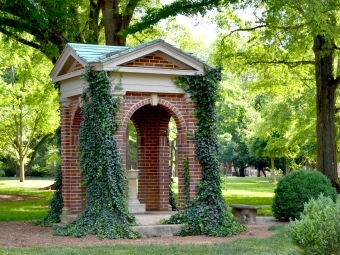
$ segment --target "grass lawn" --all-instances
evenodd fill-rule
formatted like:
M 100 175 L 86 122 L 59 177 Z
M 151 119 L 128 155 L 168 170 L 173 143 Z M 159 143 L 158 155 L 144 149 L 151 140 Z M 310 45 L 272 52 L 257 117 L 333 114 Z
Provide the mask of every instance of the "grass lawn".
M 53 191 L 43 189 L 49 186 L 54 182 L 53 178 L 27 178 L 25 182 L 20 183 L 18 178 L 0 178 L 0 221 L 21 221 L 34 220 L 40 218 L 42 218 L 47 214 L 49 202 L 53 195 Z M 18 197 L 11 197 L 16 196 Z
M 273 214 L 271 208 L 275 187 L 276 189 L 276 184 L 272 183 L 272 177 L 223 177 L 222 180 L 222 194 L 226 201 L 228 205 L 233 204 L 240 204 L 259 205 L 263 207 L 262 209 L 258 210 L 258 215 L 263 216 L 272 216 Z
M 251 255 L 255 254 L 266 255 L 291 255 L 298 254 L 298 248 L 292 244 L 285 234 L 285 227 L 281 226 L 273 229 L 275 233 L 272 237 L 263 239 L 257 239 L 253 238 L 236 240 L 229 243 L 221 244 L 197 245 L 122 245 L 113 246 L 73 247 L 64 247 L 44 248 L 38 247 L 16 248 L 0 248 L 0 255 L 5 254 L 25 254 L 29 255 L 50 254 L 56 254 L 60 255 L 67 254 L 103 254 L 136 255 L 145 254 L 150 255 L 157 254 L 165 254 L 178 255 L 193 254 L 198 255 L 202 254 L 217 255 L 223 254 L 244 255 Z M 48 205 L 53 193 L 43 188 L 53 184 L 53 179 L 39 178 L 28 178 L 24 183 L 20 183 L 18 179 L 8 178 L 0 178 L 0 195 L 15 195 L 24 197 L 27 201 L 0 201 L 0 221 L 28 221 L 44 217 L 48 209 Z M 271 215 L 270 206 L 276 185 L 271 183 L 271 178 L 257 177 L 236 178 L 236 177 L 223 178 L 222 185 L 222 189 L 223 195 L 228 204 L 244 204 L 261 205 L 266 208 L 260 211 L 260 215 Z
M 48 209 L 49 200 L 51 199 L 53 192 L 48 190 L 44 190 L 44 188 L 50 186 L 53 182 L 53 178 L 27 178 L 25 182 L 20 183 L 18 178 L 0 178 L 0 195 L 12 195 L 23 196 L 22 200 L 14 201 L 0 201 L 0 221 L 13 221 L 32 220 L 43 217 L 46 213 Z M 272 215 L 271 206 L 274 194 L 275 184 L 271 183 L 271 177 L 247 177 L 243 178 L 239 177 L 224 177 L 222 180 L 222 194 L 228 204 L 241 204 L 260 205 L 264 207 L 258 211 L 258 215 L 270 216 Z M 176 182 L 174 186 L 175 192 L 177 192 Z

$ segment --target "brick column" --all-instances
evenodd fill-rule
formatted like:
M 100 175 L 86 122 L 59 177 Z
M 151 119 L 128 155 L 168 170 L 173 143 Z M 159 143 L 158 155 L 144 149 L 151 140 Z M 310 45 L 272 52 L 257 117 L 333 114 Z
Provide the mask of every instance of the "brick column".
M 78 158 L 79 156 L 77 152 L 79 126 L 81 119 L 81 115 L 79 110 L 73 115 L 74 110 L 77 106 L 77 98 L 72 98 L 70 99 L 64 99 L 61 103 L 61 157 L 62 179 L 62 193 L 65 212 L 66 211 L 69 213 L 77 213 L 81 211 L 84 207 L 83 193 L 83 189 L 80 184 L 81 184 L 81 175 L 80 170 L 78 164 Z

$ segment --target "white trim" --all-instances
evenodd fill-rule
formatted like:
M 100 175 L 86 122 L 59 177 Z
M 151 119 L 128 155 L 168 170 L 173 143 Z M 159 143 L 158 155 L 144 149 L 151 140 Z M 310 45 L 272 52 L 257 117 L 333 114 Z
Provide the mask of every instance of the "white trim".
M 98 62 L 87 63 L 76 54 L 72 47 L 67 46 L 57 61 L 50 74 L 53 82 L 57 82 L 80 76 L 84 70 L 80 70 L 60 75 L 59 74 L 66 62 L 71 56 L 83 66 L 89 65 L 93 67 L 93 70 L 99 71 L 103 70 L 110 71 L 117 70 L 123 73 L 131 73 L 160 74 L 164 74 L 180 76 L 185 75 L 200 75 L 204 74 L 204 63 L 197 59 L 185 53 L 173 46 L 161 41 L 138 49 L 137 49 L 102 63 Z M 155 52 L 160 56 L 182 67 L 189 67 L 195 70 L 183 69 L 170 69 L 150 67 L 119 66 Z
M 54 66 L 51 72 L 50 71 L 50 76 L 54 82 L 60 81 L 59 77 L 69 74 L 69 73 L 62 75 L 58 75 L 63 67 L 65 63 L 68 59 L 71 56 L 83 66 L 85 66 L 88 64 L 78 56 L 69 45 L 67 47 L 61 55 Z M 72 72 L 70 73 L 74 73 L 76 72 Z
M 172 46 L 170 46 L 162 42 L 158 42 L 158 43 L 147 46 L 144 48 L 138 49 L 134 51 L 127 53 L 108 61 L 103 63 L 103 69 L 106 70 L 111 69 L 114 67 L 130 62 L 134 60 L 142 57 L 149 54 L 159 51 L 184 64 L 198 71 L 204 72 L 203 67 L 204 64 L 200 61 L 184 53 L 180 50 Z
M 163 74 L 178 75 L 182 76 L 183 75 L 189 75 L 204 74 L 204 72 L 203 71 L 191 70 L 171 69 L 160 68 L 144 67 L 120 67 L 122 66 L 108 67 L 104 66 L 103 69 L 107 71 L 116 70 L 119 72 L 124 73 L 136 73 L 155 74 Z
M 80 70 L 64 74 L 64 75 L 57 76 L 56 78 L 52 78 L 53 83 L 54 82 L 57 82 L 79 76 L 83 73 L 84 69 L 83 69 L 81 70 Z

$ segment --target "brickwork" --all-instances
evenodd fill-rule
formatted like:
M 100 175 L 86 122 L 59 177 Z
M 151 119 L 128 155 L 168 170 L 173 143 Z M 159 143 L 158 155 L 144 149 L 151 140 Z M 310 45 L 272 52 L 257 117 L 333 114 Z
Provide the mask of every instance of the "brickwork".
M 78 140 L 79 127 L 81 120 L 81 114 L 78 105 L 78 98 L 74 97 L 61 103 L 61 152 L 62 182 L 63 184 L 62 189 L 62 193 L 64 206 L 69 208 L 73 213 L 77 213 L 83 210 L 84 205 L 83 194 L 84 188 L 80 186 L 81 180 L 81 175 L 78 164 L 78 154 L 77 150 Z
M 181 69 L 180 67 L 173 63 L 165 59 L 154 54 L 150 54 L 148 55 L 143 57 L 125 64 L 123 65 L 126 66 L 132 66 L 145 67 L 149 67 L 173 69 Z
M 132 120 L 136 128 L 138 137 L 138 163 L 137 167 L 140 172 L 138 183 L 138 195 L 141 203 L 146 203 L 146 210 L 168 210 L 169 198 L 168 186 L 169 184 L 169 153 L 167 135 L 167 128 L 170 117 L 173 117 L 176 123 L 178 132 L 178 162 L 179 194 L 180 204 L 184 203 L 184 184 L 182 176 L 182 159 L 184 155 L 188 157 L 191 181 L 190 188 L 190 197 L 196 196 L 196 186 L 201 178 L 201 165 L 195 159 L 195 147 L 194 134 L 197 128 L 195 124 L 196 118 L 193 113 L 194 109 L 194 103 L 187 99 L 184 94 L 157 94 L 157 101 L 159 103 L 152 107 L 151 93 L 145 93 L 127 92 L 121 103 L 121 109 L 119 119 L 121 126 L 115 135 L 119 143 L 123 163 L 125 166 L 126 158 L 126 130 L 129 120 Z M 84 187 L 81 187 L 81 174 L 79 170 L 77 149 L 79 126 L 81 119 L 81 114 L 78 103 L 78 97 L 73 97 L 61 103 L 62 131 L 61 137 L 62 141 L 62 149 L 63 193 L 64 205 L 71 209 L 71 213 L 79 213 L 84 207 Z
M 84 68 L 78 61 L 77 63 L 73 69 L 72 72 L 84 69 Z

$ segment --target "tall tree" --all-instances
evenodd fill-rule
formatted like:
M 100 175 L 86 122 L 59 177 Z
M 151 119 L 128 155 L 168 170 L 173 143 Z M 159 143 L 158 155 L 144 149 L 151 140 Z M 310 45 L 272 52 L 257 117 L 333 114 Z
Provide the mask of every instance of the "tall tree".
M 0 32 L 9 36 L 27 45 L 35 48 L 41 51 L 53 61 L 55 61 L 61 52 L 67 42 L 93 43 L 98 44 L 101 40 L 103 30 L 106 45 L 125 45 L 127 36 L 143 30 L 147 28 L 151 28 L 161 20 L 181 14 L 182 15 L 190 16 L 199 13 L 203 15 L 209 10 L 220 5 L 221 3 L 236 2 L 235 0 L 176 0 L 162 6 L 159 1 L 135 0 L 78 0 L 74 1 L 62 0 L 0 0 Z
M 221 84 L 220 101 L 218 104 L 218 122 L 219 130 L 221 133 L 219 141 L 220 141 L 220 149 L 221 159 L 230 163 L 235 167 L 239 169 L 239 176 L 244 177 L 245 175 L 245 169 L 249 164 L 250 157 L 246 143 L 246 135 L 249 124 L 255 116 L 253 101 L 247 93 L 245 89 L 245 84 L 242 78 L 232 77 L 229 74 Z
M 313 79 L 316 89 L 316 123 L 317 145 L 317 169 L 329 177 L 336 188 L 340 193 L 340 185 L 337 174 L 336 137 L 335 117 L 336 111 L 336 90 L 340 81 L 338 59 L 338 41 L 340 2 L 336 0 L 321 1 L 317 0 L 304 0 L 296 2 L 295 0 L 280 1 L 274 0 L 266 1 L 260 0 L 256 1 L 248 1 L 247 6 L 253 8 L 253 20 L 241 23 L 236 18 L 232 24 L 224 19 L 222 23 L 228 26 L 228 30 L 226 34 L 231 35 L 237 34 L 252 45 L 252 56 L 246 62 L 253 64 L 270 65 L 269 69 L 283 65 L 291 69 L 305 67 L 304 74 L 309 80 Z M 307 65 L 313 68 L 314 76 L 310 75 Z M 276 83 L 277 87 L 284 84 Z
M 25 162 L 27 161 L 29 154 L 35 154 L 40 145 L 48 137 L 53 134 L 59 123 L 58 113 L 57 92 L 48 76 L 49 62 L 40 52 L 21 45 L 15 42 L 2 42 L 2 49 L 5 49 L 5 45 L 11 49 L 2 53 L 2 61 L 1 66 L 9 67 L 2 71 L 2 76 L 0 80 L 0 119 L 1 123 L 0 128 L 0 152 L 16 162 L 19 167 L 20 177 L 20 181 L 23 182 L 25 178 Z

